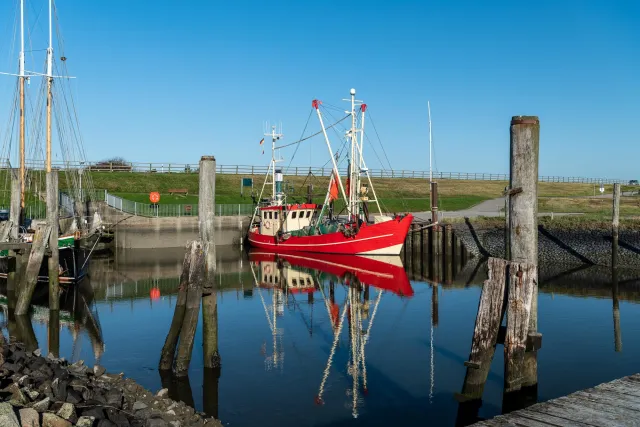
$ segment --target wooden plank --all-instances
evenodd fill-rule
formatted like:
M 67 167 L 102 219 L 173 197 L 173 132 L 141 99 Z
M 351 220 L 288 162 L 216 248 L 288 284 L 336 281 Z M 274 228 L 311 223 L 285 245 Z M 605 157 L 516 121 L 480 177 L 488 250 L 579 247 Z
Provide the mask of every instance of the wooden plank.
M 598 403 L 609 405 L 612 407 L 635 411 L 639 412 L 637 417 L 640 418 L 640 400 L 620 398 L 613 396 L 604 390 L 601 391 L 597 389 L 590 389 L 581 391 L 571 394 L 569 397 L 592 401 Z
M 560 417 L 552 415 L 524 409 L 513 413 L 508 415 L 509 417 L 514 416 L 520 416 L 525 419 L 539 421 L 551 426 L 568 427 L 584 427 L 589 425 L 587 424 L 569 419 L 565 417 Z
M 509 272 L 509 283 L 507 311 L 507 327 L 504 350 L 505 358 L 505 392 L 518 391 L 521 387 L 524 376 L 524 357 L 527 345 L 527 340 L 529 329 L 529 318 L 535 289 L 537 285 L 537 268 L 534 264 L 511 262 Z
M 469 359 L 470 363 L 480 364 L 484 361 L 482 355 L 489 349 L 495 347 L 499 329 L 502 319 L 506 281 L 506 273 L 508 261 L 496 258 L 489 258 L 488 263 L 488 278 L 484 283 L 481 294 L 474 332 L 471 351 Z
M 541 404 L 531 406 L 528 410 L 561 417 L 565 417 L 570 416 L 572 420 L 582 422 L 594 426 L 602 426 L 621 425 L 619 426 L 634 425 L 626 423 L 630 418 L 629 413 L 613 414 L 605 411 L 596 404 L 590 405 L 572 403 L 567 397 L 563 397 Z
M 640 387 L 634 384 L 624 380 L 620 379 L 615 381 L 597 386 L 597 388 L 612 391 L 623 394 L 636 397 L 640 399 Z
M 30 243 L 17 243 L 1 242 L 0 245 L 0 250 L 20 250 L 24 251 L 29 249 L 31 245 Z
M 31 250 L 24 275 L 22 278 L 23 282 L 19 293 L 15 311 L 16 315 L 23 315 L 28 313 L 29 306 L 31 302 L 31 298 L 37 282 L 37 277 L 43 261 L 44 254 L 51 230 L 51 225 L 46 224 L 37 226 L 33 239 Z

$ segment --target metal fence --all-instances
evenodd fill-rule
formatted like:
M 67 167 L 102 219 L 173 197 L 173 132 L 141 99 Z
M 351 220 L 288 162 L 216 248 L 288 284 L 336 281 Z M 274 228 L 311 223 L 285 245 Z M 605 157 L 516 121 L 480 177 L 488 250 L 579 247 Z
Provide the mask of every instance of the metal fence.
M 198 216 L 198 204 L 160 204 L 142 203 L 125 199 L 105 192 L 105 201 L 108 206 L 123 212 L 139 216 L 152 217 L 171 217 Z M 235 216 L 252 215 L 254 210 L 254 205 L 250 204 L 217 204 L 215 208 L 216 215 L 221 216 Z
M 59 169 L 82 169 L 97 172 L 177 173 L 199 173 L 199 164 L 165 163 L 155 163 L 125 162 L 121 163 L 105 162 L 53 162 L 52 166 Z M 508 174 L 456 172 L 434 172 L 432 176 L 436 179 L 474 180 L 508 181 Z M 616 183 L 628 183 L 629 180 L 605 178 L 554 176 L 539 176 L 539 182 L 611 184 Z M 370 176 L 380 178 L 418 178 L 425 179 L 429 177 L 429 171 L 378 169 L 369 169 Z M 217 173 L 226 174 L 249 175 L 266 175 L 269 166 L 238 165 L 217 165 Z M 331 176 L 331 167 L 292 166 L 284 169 L 284 174 L 290 176 L 306 176 L 310 173 L 316 176 Z M 27 160 L 26 164 L 29 169 L 44 169 L 44 161 Z M 346 168 L 342 168 L 339 173 L 343 176 L 347 174 Z M 6 166 L 9 162 L 5 159 L 0 159 L 1 163 Z

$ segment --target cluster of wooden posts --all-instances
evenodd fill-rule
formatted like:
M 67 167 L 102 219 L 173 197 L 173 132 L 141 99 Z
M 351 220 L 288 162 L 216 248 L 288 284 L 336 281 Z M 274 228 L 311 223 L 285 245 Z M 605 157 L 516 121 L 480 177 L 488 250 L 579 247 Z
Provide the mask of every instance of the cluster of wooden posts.
M 467 370 L 461 394 L 457 395 L 460 405 L 457 424 L 465 425 L 477 418 L 483 392 L 497 344 L 504 345 L 504 381 L 503 414 L 537 401 L 537 352 L 541 346 L 541 334 L 537 332 L 538 260 L 537 194 L 539 138 L 539 122 L 537 117 L 518 116 L 512 118 L 510 130 L 510 187 L 504 192 L 507 198 L 506 233 L 505 239 L 507 259 L 488 258 L 488 277 L 482 289 L 469 359 L 465 364 Z
M 203 156 L 200 161 L 199 174 L 199 239 L 188 243 L 184 259 L 176 305 L 171 325 L 161 353 L 159 368 L 161 372 L 173 372 L 176 378 L 187 376 L 192 354 L 201 301 L 203 308 L 203 336 L 204 368 L 220 369 L 220 359 L 218 347 L 217 299 L 215 289 L 215 274 L 216 264 L 214 227 L 215 199 L 215 182 L 216 160 L 210 156 Z
M 9 220 L 4 222 L 0 227 L 0 250 L 8 250 L 7 265 L 7 292 L 15 292 L 17 299 L 15 310 L 16 315 L 26 315 L 29 309 L 44 256 L 48 254 L 49 302 L 49 310 L 59 310 L 59 253 L 58 246 L 59 224 L 58 199 L 58 170 L 46 172 L 46 223 L 37 226 L 31 243 L 19 242 L 19 235 L 20 225 L 23 224 L 24 202 L 21 198 L 21 189 L 17 171 L 11 170 L 11 200 Z

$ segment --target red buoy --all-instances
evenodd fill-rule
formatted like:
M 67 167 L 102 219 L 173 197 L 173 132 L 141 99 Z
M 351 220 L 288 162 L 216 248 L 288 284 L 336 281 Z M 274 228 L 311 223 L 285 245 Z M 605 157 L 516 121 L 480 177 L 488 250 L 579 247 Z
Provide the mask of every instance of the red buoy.
M 150 199 L 151 203 L 156 204 L 160 201 L 160 196 L 159 192 L 154 192 L 156 191 L 149 193 L 149 201 Z

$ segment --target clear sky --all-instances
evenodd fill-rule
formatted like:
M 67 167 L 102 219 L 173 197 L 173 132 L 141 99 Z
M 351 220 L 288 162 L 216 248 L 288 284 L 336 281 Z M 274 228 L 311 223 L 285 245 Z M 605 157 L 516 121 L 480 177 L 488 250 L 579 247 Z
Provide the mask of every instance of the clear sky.
M 640 2 L 611 0 L 514 2 L 500 1 L 305 1 L 121 0 L 99 1 L 56 0 L 69 71 L 79 78 L 73 81 L 87 156 L 91 161 L 119 155 L 131 161 L 196 162 L 202 154 L 215 154 L 219 164 L 267 164 L 268 156 L 259 146 L 265 120 L 283 122 L 286 143 L 300 138 L 315 98 L 337 106 L 353 86 L 365 102 L 394 169 L 428 169 L 428 143 L 427 100 L 431 102 L 437 170 L 445 171 L 508 173 L 509 122 L 512 115 L 539 115 L 541 123 L 540 174 L 550 175 L 640 178 L 636 165 L 640 154 L 638 128 L 640 108 Z M 0 71 L 17 71 L 17 60 L 10 45 L 18 0 L 3 0 L 0 4 Z M 33 50 L 46 48 L 45 22 L 46 0 L 25 0 Z M 294 165 L 323 165 L 328 159 L 323 139 L 316 137 L 300 146 Z M 0 75 L 0 131 L 4 132 L 14 79 Z M 29 53 L 27 68 L 42 70 L 43 51 Z M 381 167 L 376 155 L 365 146 L 370 169 Z M 317 119 L 312 117 L 307 134 L 319 130 Z M 289 161 L 293 150 L 282 153 Z M 332 133 L 333 145 L 340 145 Z

